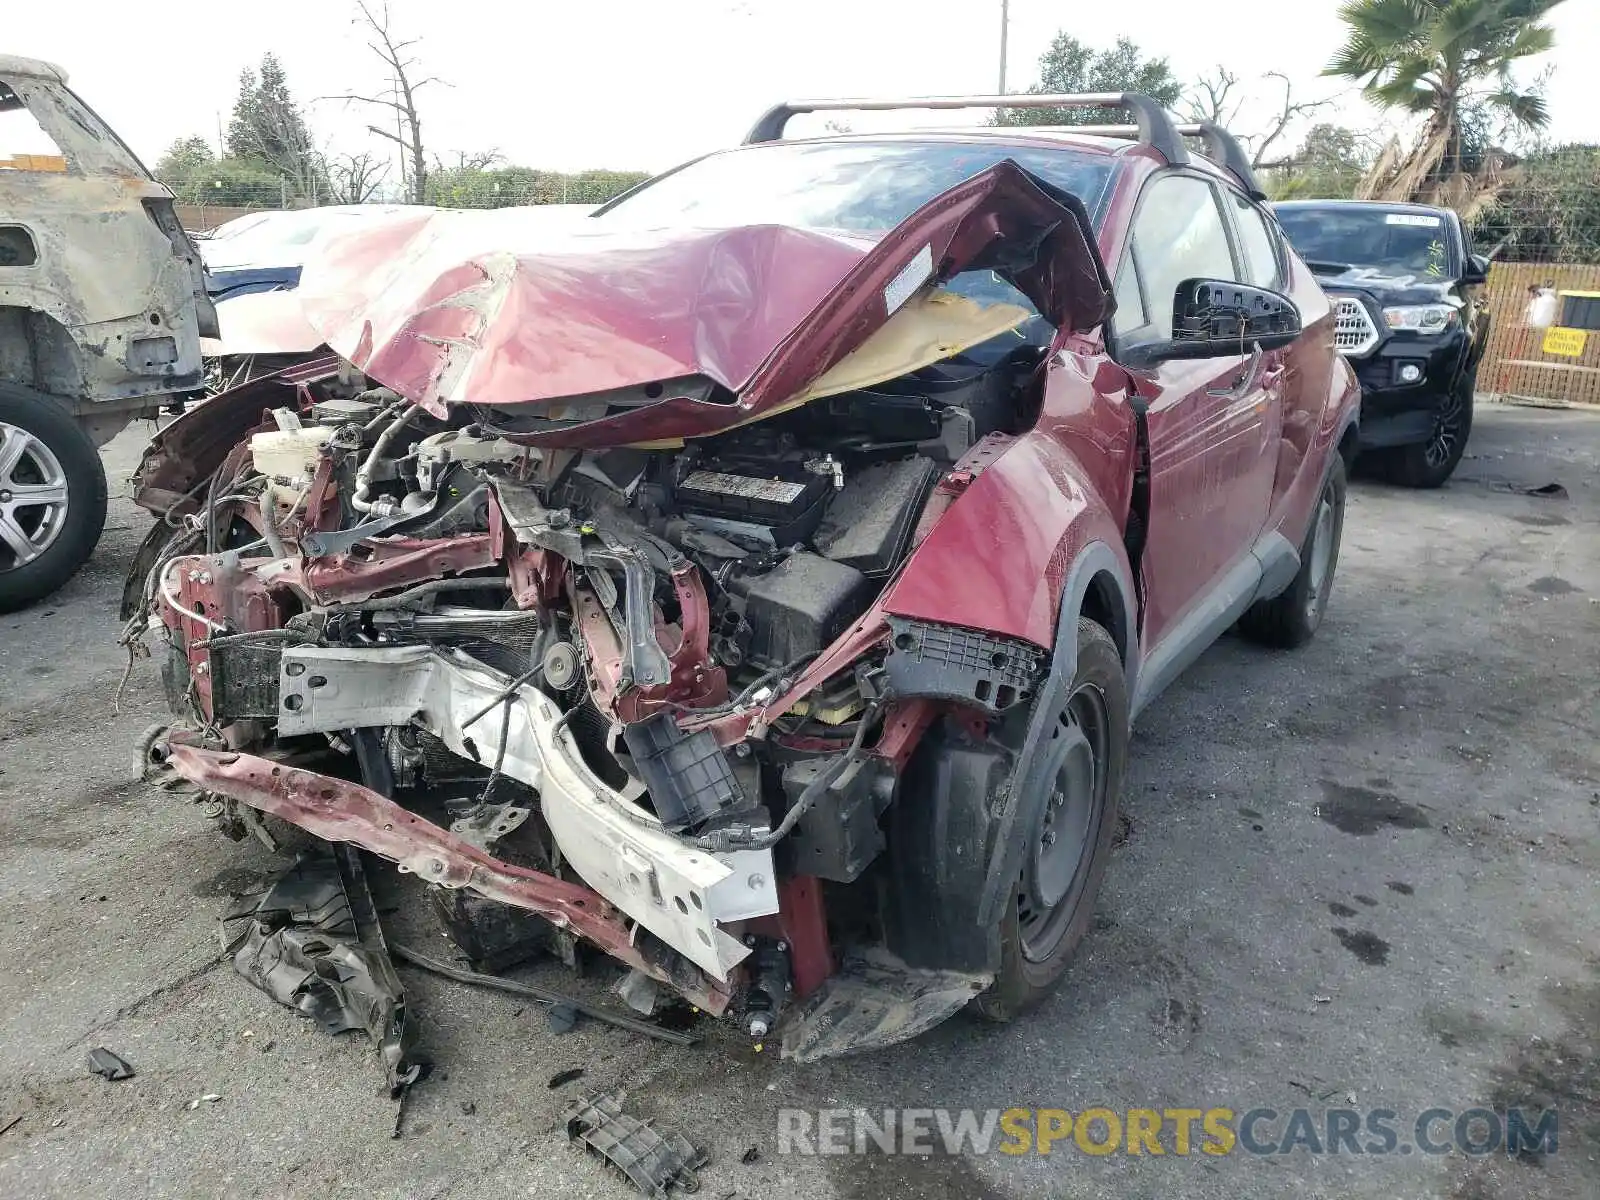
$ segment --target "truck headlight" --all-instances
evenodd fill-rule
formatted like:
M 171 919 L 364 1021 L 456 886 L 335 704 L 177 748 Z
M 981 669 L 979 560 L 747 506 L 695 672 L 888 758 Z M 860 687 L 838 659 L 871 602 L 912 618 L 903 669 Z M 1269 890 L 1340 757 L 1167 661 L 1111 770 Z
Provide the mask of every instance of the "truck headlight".
M 1442 304 L 1386 308 L 1383 313 L 1387 326 L 1392 330 L 1406 330 L 1427 333 L 1438 333 L 1449 329 L 1458 320 L 1458 313 L 1455 307 Z

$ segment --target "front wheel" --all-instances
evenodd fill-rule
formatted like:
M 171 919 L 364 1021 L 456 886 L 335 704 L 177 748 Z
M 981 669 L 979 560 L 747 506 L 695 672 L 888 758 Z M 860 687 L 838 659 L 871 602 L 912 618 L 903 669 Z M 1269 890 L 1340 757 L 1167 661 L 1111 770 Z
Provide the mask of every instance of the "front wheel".
M 102 530 L 106 514 L 107 482 L 97 449 L 69 413 L 47 397 L 0 382 L 0 613 L 19 609 L 56 591 L 91 554 Z
M 1439 488 L 1448 480 L 1462 460 L 1472 428 L 1474 401 L 1474 376 L 1469 374 L 1441 401 L 1434 414 L 1432 427 L 1427 441 L 1394 449 L 1387 459 L 1389 479 L 1398 484 L 1419 489 Z
M 1128 700 L 1123 665 L 1113 640 L 1099 624 L 1079 619 L 1077 670 L 1040 753 L 1047 757 L 1046 770 L 1026 773 L 1045 793 L 1032 804 L 1041 814 L 1028 832 L 1023 866 L 1001 925 L 1001 963 L 993 984 L 973 1002 L 978 1013 L 992 1020 L 1006 1021 L 1035 1007 L 1055 990 L 1090 922 L 1112 848 L 1129 735 Z

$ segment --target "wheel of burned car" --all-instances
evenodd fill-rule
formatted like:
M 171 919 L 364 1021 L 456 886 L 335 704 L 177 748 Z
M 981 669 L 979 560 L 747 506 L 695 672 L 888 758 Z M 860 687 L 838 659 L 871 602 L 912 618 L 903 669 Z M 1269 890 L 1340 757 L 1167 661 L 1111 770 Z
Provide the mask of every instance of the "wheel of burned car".
M 1019 780 L 1031 792 L 1021 797 L 1021 811 L 1039 813 L 1028 829 L 1022 868 L 1001 928 L 1001 964 L 993 984 L 973 1002 L 978 1012 L 993 1020 L 1008 1020 L 1040 1004 L 1056 988 L 1089 924 L 1112 847 L 1129 731 L 1127 692 L 1121 659 L 1112 638 L 1096 623 L 1079 620 L 1077 670 L 1063 700 L 1053 706 L 1050 729 L 1039 751 L 1045 758 L 1039 769 L 1018 771 Z
M 1434 413 L 1428 441 L 1394 449 L 1388 461 L 1388 475 L 1395 483 L 1416 488 L 1438 488 L 1450 478 L 1463 457 L 1472 428 L 1474 401 L 1474 373 L 1466 376 L 1450 393 L 1443 397 Z
M 59 588 L 90 555 L 101 533 L 106 513 L 107 483 L 97 449 L 66 410 L 46 396 L 10 384 L 0 383 L 0 612 L 10 611 L 37 601 Z
M 1295 648 L 1309 641 L 1323 621 L 1336 573 L 1346 501 L 1346 473 L 1342 457 L 1335 455 L 1313 513 L 1311 527 L 1300 550 L 1300 569 L 1290 587 L 1277 597 L 1256 602 L 1239 621 L 1239 631 L 1258 642 L 1281 648 Z

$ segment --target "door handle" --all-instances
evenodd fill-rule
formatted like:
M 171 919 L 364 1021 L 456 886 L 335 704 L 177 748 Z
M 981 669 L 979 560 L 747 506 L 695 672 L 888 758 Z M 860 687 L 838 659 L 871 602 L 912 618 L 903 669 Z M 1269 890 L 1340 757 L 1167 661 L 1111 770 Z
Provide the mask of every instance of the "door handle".
M 1253 344 L 1251 355 L 1243 370 L 1231 386 L 1222 388 L 1213 387 L 1207 389 L 1208 397 L 1239 400 L 1252 390 L 1259 374 L 1263 356 L 1260 343 Z

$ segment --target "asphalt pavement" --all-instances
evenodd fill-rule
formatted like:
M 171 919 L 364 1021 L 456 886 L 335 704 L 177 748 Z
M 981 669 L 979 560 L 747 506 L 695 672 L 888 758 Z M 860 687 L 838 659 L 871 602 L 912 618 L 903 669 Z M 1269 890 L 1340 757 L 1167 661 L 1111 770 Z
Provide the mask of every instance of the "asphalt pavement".
M 1227 637 L 1146 713 L 1136 734 L 1123 806 L 1127 822 L 1090 935 L 1060 992 L 1035 1016 L 1004 1028 L 958 1018 L 913 1043 L 873 1056 L 794 1068 L 717 1024 L 695 1048 L 670 1047 L 586 1021 L 558 1036 L 540 1005 L 401 969 L 434 1073 L 408 1100 L 398 1136 L 377 1060 L 359 1035 L 334 1039 L 247 985 L 219 958 L 218 917 L 231 895 L 257 888 L 277 867 L 260 846 L 226 842 L 195 804 L 131 780 L 137 736 L 165 713 L 154 663 L 137 663 L 119 708 L 113 702 L 126 661 L 115 643 L 121 577 L 149 519 L 127 501 L 125 477 L 150 429 L 136 426 L 105 449 L 114 492 L 106 537 L 88 566 L 53 600 L 0 619 L 0 1196 L 624 1197 L 633 1193 L 566 1140 L 561 1111 L 576 1094 L 620 1090 L 630 1110 L 682 1131 L 710 1150 L 699 1193 L 708 1197 L 1299 1197 L 1591 1198 L 1600 1194 L 1600 481 L 1600 416 L 1482 404 L 1466 463 L 1445 490 L 1418 494 L 1363 480 L 1352 485 L 1339 576 L 1326 623 L 1312 646 L 1284 655 Z M 1393 1153 L 1314 1152 L 1303 1136 L 1289 1153 L 1087 1154 L 1068 1136 L 1044 1153 L 783 1155 L 776 1131 L 781 1108 L 1111 1109 L 1271 1110 L 1252 1142 L 1281 1145 L 1297 1108 L 1325 1135 L 1328 1110 L 1392 1110 L 1400 1135 Z M 1559 1146 L 1549 1155 L 1426 1153 L 1411 1136 L 1418 1113 L 1555 1106 Z M 420 947 L 447 949 L 404 889 L 386 881 L 379 898 Z M 111 1083 L 85 1069 L 93 1046 L 108 1046 L 135 1066 L 136 1078 Z M 526 978 L 603 997 L 597 984 L 544 964 Z M 1526 494 L 1554 482 L 1565 497 Z

